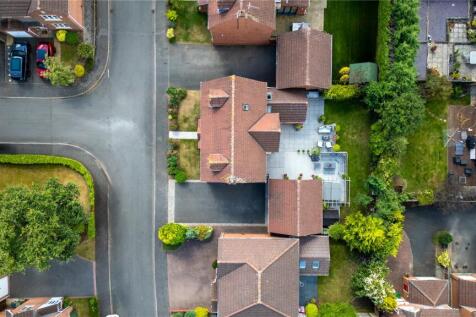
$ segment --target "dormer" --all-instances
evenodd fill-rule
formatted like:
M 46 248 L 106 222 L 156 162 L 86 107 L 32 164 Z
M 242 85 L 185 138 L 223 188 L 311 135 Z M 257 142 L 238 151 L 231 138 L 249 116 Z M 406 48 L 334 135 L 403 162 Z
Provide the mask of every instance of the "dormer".
M 229 96 L 224 90 L 220 89 L 211 89 L 210 88 L 208 97 L 209 101 L 209 107 L 214 109 L 219 108 L 220 108 L 225 104 L 229 97 Z
M 214 172 L 219 172 L 223 170 L 229 163 L 229 160 L 223 155 L 218 153 L 216 154 L 210 154 L 208 157 L 208 165 L 210 169 Z

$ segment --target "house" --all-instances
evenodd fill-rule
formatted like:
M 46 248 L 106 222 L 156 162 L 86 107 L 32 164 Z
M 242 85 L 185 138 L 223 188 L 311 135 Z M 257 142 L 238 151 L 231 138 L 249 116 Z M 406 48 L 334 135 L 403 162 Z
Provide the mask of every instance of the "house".
M 268 232 L 275 234 L 279 234 L 298 237 L 322 233 L 323 227 L 322 180 L 299 180 L 277 179 L 270 179 L 268 182 Z
M 205 182 L 234 184 L 235 183 L 264 183 L 266 179 L 266 153 L 279 151 L 280 131 L 281 133 L 279 114 L 267 112 L 267 105 L 266 96 L 267 88 L 266 83 L 236 76 L 230 76 L 201 83 L 200 116 L 198 126 L 200 157 L 200 179 Z
M 5 317 L 70 317 L 73 310 L 72 307 L 63 308 L 63 297 L 39 297 L 29 299 L 19 306 L 15 308 L 11 309 L 7 309 L 5 312 Z
M 472 273 L 451 273 L 451 305 L 456 308 L 464 306 L 476 308 L 476 274 Z
M 289 32 L 280 35 L 277 40 L 276 59 L 277 66 L 276 75 L 276 89 L 300 88 L 310 90 L 320 90 L 329 88 L 332 80 L 332 37 L 330 34 L 309 28 L 305 28 L 297 31 Z
M 296 317 L 298 313 L 299 285 L 299 271 L 298 267 L 299 251 L 299 240 L 294 238 L 271 237 L 263 234 L 247 234 L 225 233 L 218 239 L 218 252 L 216 280 L 218 307 L 217 311 L 219 317 Z
M 435 278 L 436 277 L 419 277 L 409 276 L 411 277 L 403 276 L 403 298 L 409 302 L 415 304 L 432 306 L 449 305 L 449 285 L 448 280 Z
M 276 13 L 275 2 L 271 0 L 261 1 L 263 0 L 208 0 L 208 28 L 212 37 L 212 43 L 216 45 L 265 45 L 269 44 L 272 35 L 276 28 Z M 204 3 L 201 6 L 203 11 Z
M 283 90 L 279 90 L 273 87 L 268 87 L 267 98 L 268 105 L 272 113 L 279 113 L 281 124 L 303 124 L 306 118 L 308 107 L 307 91 L 297 89 Z
M 365 62 L 363 63 L 358 63 L 350 64 L 349 81 L 350 84 L 360 84 L 367 83 L 373 81 L 378 81 L 378 68 L 376 63 Z
M 322 235 L 312 235 L 300 238 L 300 258 L 299 267 L 301 276 L 328 276 L 330 268 L 330 256 L 329 237 Z
M 84 25 L 83 0 L 2 0 L 0 4 L 0 33 L 7 34 L 13 37 L 51 37 L 55 30 L 64 29 L 78 31 L 83 31 Z

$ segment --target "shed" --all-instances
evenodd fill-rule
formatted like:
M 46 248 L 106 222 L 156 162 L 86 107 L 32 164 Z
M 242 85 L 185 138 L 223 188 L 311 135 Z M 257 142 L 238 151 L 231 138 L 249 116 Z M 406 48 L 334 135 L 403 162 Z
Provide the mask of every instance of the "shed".
M 350 84 L 356 84 L 367 83 L 371 81 L 377 81 L 378 77 L 378 68 L 376 63 L 368 62 L 358 63 L 350 64 L 350 76 L 349 80 Z

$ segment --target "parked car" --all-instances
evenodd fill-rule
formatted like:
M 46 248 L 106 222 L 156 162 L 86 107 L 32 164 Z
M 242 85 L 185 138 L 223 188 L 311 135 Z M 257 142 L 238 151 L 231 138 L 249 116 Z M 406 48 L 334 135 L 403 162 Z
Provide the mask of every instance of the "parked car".
M 15 80 L 24 81 L 27 79 L 28 63 L 28 56 L 29 54 L 28 45 L 24 43 L 14 43 L 10 51 L 9 56 L 10 57 L 9 72 L 11 79 Z
M 36 72 L 41 78 L 45 78 L 46 66 L 44 63 L 47 57 L 54 56 L 55 52 L 55 49 L 52 43 L 39 43 L 36 48 Z

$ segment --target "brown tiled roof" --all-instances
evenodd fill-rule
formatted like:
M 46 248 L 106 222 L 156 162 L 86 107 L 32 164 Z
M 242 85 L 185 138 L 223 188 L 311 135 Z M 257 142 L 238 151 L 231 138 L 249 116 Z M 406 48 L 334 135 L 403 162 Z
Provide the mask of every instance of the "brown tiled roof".
M 235 316 L 246 317 L 271 317 L 296 316 L 298 311 L 299 281 L 298 263 L 299 251 L 299 243 L 297 239 L 271 237 L 266 235 L 233 235 L 229 236 L 225 234 L 219 239 L 218 248 L 217 290 L 218 294 L 218 311 L 221 317 Z
M 272 233 L 283 234 L 294 236 L 303 236 L 321 233 L 323 228 L 322 182 L 319 180 L 283 180 L 273 179 L 268 181 L 268 231 Z
M 474 307 L 470 307 L 462 306 L 460 310 L 461 314 L 461 317 L 476 317 L 476 308 Z
M 449 304 L 449 292 L 448 281 L 444 279 L 430 278 L 421 278 L 412 277 L 408 278 L 409 282 L 408 296 L 407 300 L 412 303 L 417 304 L 432 306 L 447 305 Z
M 224 156 L 221 154 L 210 154 L 208 157 L 208 162 L 209 168 L 213 171 L 218 172 L 222 170 L 229 164 L 229 160 Z
M 275 28 L 276 20 L 275 4 L 274 0 L 236 0 L 229 11 L 225 13 L 218 13 L 218 5 L 217 0 L 210 0 L 208 6 L 208 28 L 212 35 L 212 40 L 214 44 L 238 45 L 251 44 L 267 44 Z
M 272 87 L 268 87 L 268 93 L 272 99 L 270 101 L 268 98 L 268 105 L 271 105 L 271 109 L 273 113 L 280 113 L 280 119 L 283 124 L 287 124 L 304 123 L 307 114 L 308 102 L 306 92 L 301 90 L 296 90 L 292 89 L 288 90 L 279 90 Z
M 71 0 L 35 0 L 39 2 L 39 7 L 43 10 L 51 14 L 61 14 L 68 15 L 69 13 L 69 1 Z M 75 0 L 73 1 L 77 1 L 79 0 Z
M 301 275 L 314 275 L 325 276 L 329 275 L 330 265 L 330 254 L 329 237 L 322 235 L 310 235 L 312 236 L 300 237 L 300 259 L 310 260 L 308 266 L 307 264 L 305 269 L 300 269 Z M 319 267 L 317 271 L 313 269 L 311 264 L 313 260 L 319 260 Z
M 256 140 L 266 152 L 278 152 L 279 150 L 281 129 L 280 124 L 279 114 L 275 113 L 265 113 L 249 130 L 249 132 Z
M 17 17 L 28 16 L 29 9 L 31 4 L 32 0 L 1 0 L 0 3 L 0 18 L 9 17 Z
M 476 307 L 476 274 L 464 274 L 452 273 L 452 305 L 456 307 L 463 306 Z
M 200 128 L 200 180 L 208 182 L 233 183 L 246 183 L 265 182 L 266 176 L 266 153 L 263 149 L 248 131 L 267 111 L 266 96 L 266 83 L 235 76 L 230 76 L 201 83 Z M 209 108 L 209 89 L 221 89 L 230 96 L 221 108 Z M 209 154 L 220 154 L 229 161 L 228 165 L 218 172 L 211 170 L 209 164 Z
M 458 309 L 453 309 L 449 307 L 445 308 L 422 308 L 420 311 L 419 317 L 460 317 L 460 313 Z
M 277 56 L 276 85 L 278 89 L 294 88 L 315 89 L 325 89 L 329 88 L 331 84 L 332 68 L 332 36 L 327 33 L 308 28 L 297 31 L 284 33 L 278 37 L 277 44 Z

